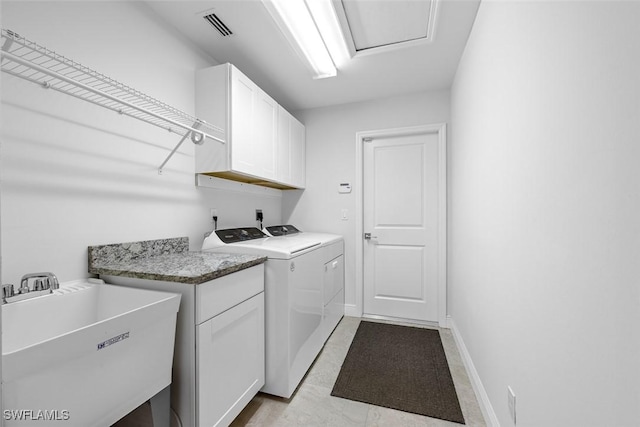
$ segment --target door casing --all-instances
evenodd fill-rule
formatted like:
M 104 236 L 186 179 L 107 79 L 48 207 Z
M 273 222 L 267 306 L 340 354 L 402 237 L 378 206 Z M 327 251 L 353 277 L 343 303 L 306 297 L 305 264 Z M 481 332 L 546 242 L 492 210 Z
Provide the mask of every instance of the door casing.
M 434 133 L 438 135 L 439 188 L 441 189 L 438 196 L 438 273 L 437 277 L 438 299 L 438 326 L 447 328 L 447 219 L 447 182 L 446 123 L 438 123 L 436 124 L 356 132 L 356 170 L 354 190 L 356 200 L 355 225 L 355 304 L 345 306 L 345 314 L 357 317 L 363 316 L 363 303 L 364 271 L 363 246 L 365 242 L 363 238 L 363 187 L 364 183 L 363 172 L 363 157 L 365 141 L 370 138 L 398 136 L 427 133 Z

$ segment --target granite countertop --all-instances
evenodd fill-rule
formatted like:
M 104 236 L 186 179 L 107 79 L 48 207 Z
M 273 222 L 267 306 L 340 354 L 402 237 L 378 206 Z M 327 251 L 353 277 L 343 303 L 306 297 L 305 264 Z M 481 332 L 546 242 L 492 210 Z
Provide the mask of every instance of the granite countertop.
M 88 247 L 88 265 L 89 273 L 94 274 L 119 276 L 152 280 L 158 280 L 192 284 L 200 284 L 265 262 L 267 258 L 262 256 L 245 254 L 230 254 L 214 252 L 196 251 L 188 251 L 189 245 L 187 237 L 176 238 L 93 246 Z

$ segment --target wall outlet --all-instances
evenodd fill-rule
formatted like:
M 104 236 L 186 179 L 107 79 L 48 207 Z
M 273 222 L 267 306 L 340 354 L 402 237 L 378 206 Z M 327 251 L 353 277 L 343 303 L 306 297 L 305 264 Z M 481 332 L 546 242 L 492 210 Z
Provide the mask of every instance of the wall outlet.
M 256 209 L 256 221 L 262 221 L 263 219 L 263 214 L 261 209 Z
M 510 388 L 512 387 L 508 386 L 508 405 L 509 413 L 514 425 L 516 425 L 516 397 L 514 391 Z
M 211 223 L 213 223 L 214 222 L 213 217 L 217 217 L 218 216 L 217 209 L 212 209 L 214 208 L 210 209 L 210 214 L 209 218 Z

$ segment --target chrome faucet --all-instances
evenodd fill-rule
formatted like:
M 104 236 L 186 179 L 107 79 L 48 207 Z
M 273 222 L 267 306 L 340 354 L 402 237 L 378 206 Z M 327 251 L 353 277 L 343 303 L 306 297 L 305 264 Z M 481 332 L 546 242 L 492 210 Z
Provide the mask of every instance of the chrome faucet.
M 32 273 L 24 275 L 21 280 L 20 286 L 15 293 L 14 290 L 14 286 L 9 284 L 2 286 L 2 303 L 5 304 L 11 302 L 25 299 L 42 295 L 51 294 L 54 290 L 59 288 L 59 283 L 57 278 L 53 273 L 47 272 L 41 273 Z M 29 288 L 29 282 L 32 278 L 33 282 L 33 286 Z
M 28 284 L 29 279 L 35 279 L 34 283 L 34 287 L 31 291 L 42 290 L 47 290 L 49 289 L 54 290 L 59 288 L 59 283 L 57 277 L 53 273 L 47 272 L 42 273 L 32 273 L 24 275 L 21 280 L 21 287 L 17 290 L 21 293 L 31 292 L 30 291 Z

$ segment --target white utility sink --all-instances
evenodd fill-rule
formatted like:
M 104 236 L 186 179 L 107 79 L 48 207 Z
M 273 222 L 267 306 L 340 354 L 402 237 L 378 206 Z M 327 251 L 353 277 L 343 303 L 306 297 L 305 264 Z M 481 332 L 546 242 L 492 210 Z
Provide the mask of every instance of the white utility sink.
M 5 426 L 32 425 L 24 419 L 38 420 L 34 425 L 48 425 L 41 421 L 50 419 L 57 425 L 61 423 L 67 426 L 109 426 L 170 384 L 174 344 L 176 317 L 181 295 L 122 287 L 87 280 L 64 283 L 53 294 L 2 305 L 2 373 Z M 12 419 L 23 416 L 23 421 Z

